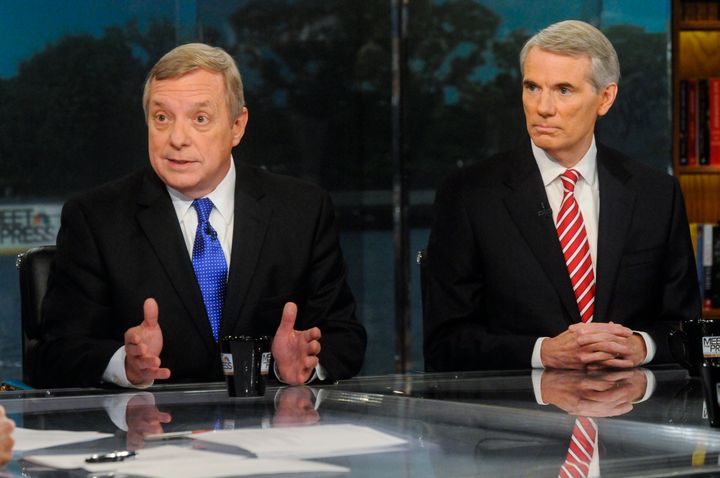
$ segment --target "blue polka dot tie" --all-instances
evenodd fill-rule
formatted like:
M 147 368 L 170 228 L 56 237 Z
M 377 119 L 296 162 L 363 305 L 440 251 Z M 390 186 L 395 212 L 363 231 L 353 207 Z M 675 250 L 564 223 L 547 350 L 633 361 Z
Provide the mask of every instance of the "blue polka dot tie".
M 192 255 L 193 266 L 202 295 L 214 338 L 217 343 L 224 302 L 227 282 L 227 265 L 220 241 L 216 232 L 209 222 L 209 216 L 214 206 L 209 198 L 195 199 L 192 204 L 197 213 L 198 221 Z

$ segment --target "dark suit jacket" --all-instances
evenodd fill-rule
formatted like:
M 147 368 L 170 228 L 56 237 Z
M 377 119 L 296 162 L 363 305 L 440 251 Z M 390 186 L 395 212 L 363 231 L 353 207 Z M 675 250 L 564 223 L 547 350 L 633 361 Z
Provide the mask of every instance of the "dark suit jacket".
M 528 143 L 517 151 L 502 154 L 452 174 L 438 191 L 435 204 L 436 219 L 429 240 L 427 255 L 426 313 L 424 319 L 424 351 L 427 370 L 453 370 L 530 368 L 533 345 L 539 336 L 555 336 L 581 320 L 551 214 L 540 173 Z M 633 161 L 616 151 L 598 144 L 597 165 L 600 201 L 594 321 L 620 323 L 634 330 L 649 332 L 658 347 L 653 363 L 671 361 L 667 341 L 668 328 L 680 320 L 699 317 L 701 308 L 695 265 L 682 193 L 675 178 Z
M 98 384 L 110 358 L 123 343 L 123 333 L 143 320 L 143 300 L 153 296 L 158 302 L 164 344 L 161 356 L 162 365 L 172 370 L 170 381 L 181 382 L 222 380 L 218 347 L 213 338 L 192 265 L 167 189 L 150 167 L 69 201 L 63 208 L 57 253 L 43 307 L 43 340 L 39 347 L 34 384 L 41 386 L 84 386 Z M 296 330 L 318 326 L 322 331 L 320 362 L 333 380 L 355 375 L 362 365 L 366 341 L 365 329 L 355 319 L 355 302 L 346 280 L 346 268 L 339 245 L 333 210 L 328 194 L 306 182 L 274 174 L 236 162 L 234 234 L 226 298 L 220 335 L 275 335 L 285 301 L 295 301 L 299 308 Z

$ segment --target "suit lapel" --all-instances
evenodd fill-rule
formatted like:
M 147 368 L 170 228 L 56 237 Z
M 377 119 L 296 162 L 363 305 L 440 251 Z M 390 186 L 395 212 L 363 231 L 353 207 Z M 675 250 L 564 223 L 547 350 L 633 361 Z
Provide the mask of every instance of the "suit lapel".
M 204 341 L 212 352 L 214 349 L 214 342 L 204 306 L 201 293 L 196 281 L 193 268 L 171 200 L 163 183 L 150 171 L 145 177 L 138 200 L 139 208 L 137 215 L 137 219 L 150 244 L 166 272 L 167 276 Z M 162 316 L 162 307 L 159 312 Z
M 272 210 L 267 200 L 263 200 L 264 193 L 259 183 L 254 170 L 241 162 L 236 162 L 236 176 L 233 239 L 228 285 L 223 317 L 222 331 L 226 334 L 231 334 L 242 329 L 245 324 L 238 323 L 241 310 L 252 281 L 272 213 Z
M 538 213 L 545 209 L 549 211 L 547 197 L 539 170 L 533 158 L 531 150 L 528 148 L 512 158 L 505 181 L 510 192 L 504 201 L 514 222 L 546 274 L 548 280 L 555 289 L 572 322 L 580 321 L 579 311 L 560 246 L 552 216 L 547 214 L 542 215 Z
M 615 286 L 620 262 L 633 215 L 635 196 L 634 192 L 625 185 L 630 175 L 620 162 L 615 160 L 605 148 L 598 144 L 597 166 L 599 182 L 600 208 L 598 231 L 598 249 L 597 253 L 596 280 L 595 320 L 603 322 L 607 320 L 606 316 L 612 292 Z

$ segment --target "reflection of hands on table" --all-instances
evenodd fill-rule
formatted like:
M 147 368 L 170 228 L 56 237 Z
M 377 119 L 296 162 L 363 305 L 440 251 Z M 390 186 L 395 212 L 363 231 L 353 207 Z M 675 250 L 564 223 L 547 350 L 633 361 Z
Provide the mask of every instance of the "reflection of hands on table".
M 618 371 L 600 372 L 591 372 L 548 370 L 543 371 L 541 379 L 541 391 L 543 401 L 554 405 L 572 415 L 579 415 L 593 417 L 608 417 L 621 415 L 632 410 L 633 403 L 643 398 L 647 385 L 647 377 L 643 371 L 635 369 Z
M 297 305 L 289 301 L 284 307 L 280 324 L 272 341 L 272 353 L 280 379 L 287 384 L 294 385 L 304 384 L 311 376 L 319 362 L 318 355 L 321 349 L 319 341 L 321 337 L 320 329 L 316 327 L 302 331 L 294 330 L 297 313 Z
M 273 418 L 273 426 L 277 427 L 305 425 L 309 425 L 319 422 L 320 416 L 315 407 L 315 396 L 311 388 L 303 386 L 294 386 L 280 389 L 275 398 L 275 412 Z
M 148 393 L 141 393 L 132 397 L 127 404 L 125 416 L 127 425 L 127 436 L 126 434 L 127 448 L 130 450 L 140 449 L 144 447 L 144 438 L 146 435 L 163 433 L 163 429 L 162 424 L 166 424 L 171 422 L 172 418 L 169 413 L 161 412 L 155 405 L 154 397 Z
M 6 417 L 5 410 L 0 404 L 0 466 L 11 460 L 12 456 L 12 449 L 14 445 L 14 440 L 11 433 L 15 430 L 15 425 L 14 421 Z
M 166 379 L 170 377 L 170 369 L 160 367 L 161 362 L 159 356 L 162 350 L 163 344 L 162 332 L 158 322 L 159 312 L 157 302 L 151 298 L 147 298 L 143 307 L 144 319 L 141 324 L 126 331 L 124 337 L 124 342 L 126 355 L 125 364 L 125 370 L 127 378 L 132 384 L 136 385 L 152 383 L 155 379 Z
M 644 340 L 630 329 L 619 324 L 590 322 L 572 324 L 568 329 L 557 336 L 543 340 L 541 348 L 541 361 L 546 368 L 563 369 L 631 368 L 642 364 L 647 354 Z

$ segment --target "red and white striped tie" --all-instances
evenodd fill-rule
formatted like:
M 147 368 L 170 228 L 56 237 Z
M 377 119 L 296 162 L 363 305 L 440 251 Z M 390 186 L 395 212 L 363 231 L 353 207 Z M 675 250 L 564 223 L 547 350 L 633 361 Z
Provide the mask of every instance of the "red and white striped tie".
M 590 474 L 590 466 L 596 446 L 597 430 L 597 424 L 590 418 L 580 416 L 576 420 L 565 460 L 559 471 L 559 478 L 587 478 Z
M 581 211 L 574 194 L 575 185 L 580 176 L 578 172 L 572 169 L 568 169 L 560 176 L 564 187 L 564 193 L 556 223 L 558 235 L 579 309 L 582 322 L 592 322 L 594 310 L 595 280 L 590 249 Z

